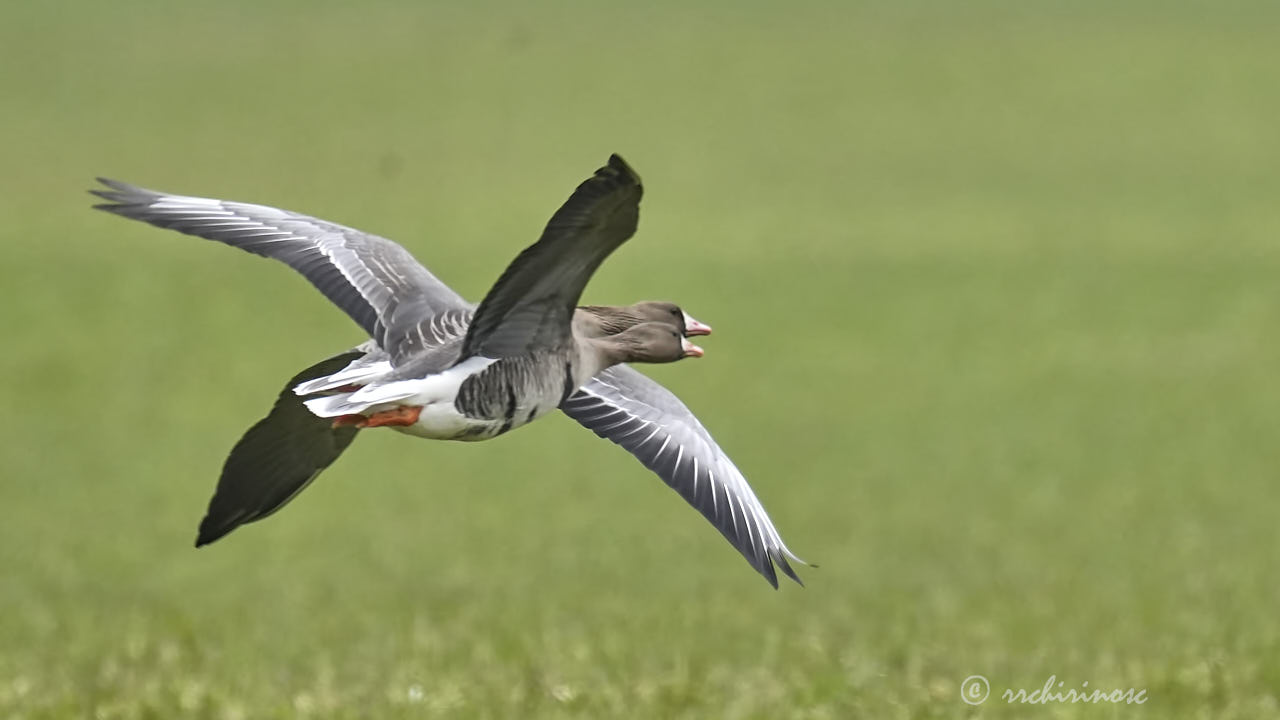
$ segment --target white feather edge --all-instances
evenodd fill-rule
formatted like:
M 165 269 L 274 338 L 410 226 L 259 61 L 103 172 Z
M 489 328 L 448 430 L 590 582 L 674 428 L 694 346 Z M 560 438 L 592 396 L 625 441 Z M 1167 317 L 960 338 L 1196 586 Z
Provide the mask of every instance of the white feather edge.
M 369 384 L 355 391 L 311 399 L 304 403 L 311 412 L 319 417 L 334 417 L 342 415 L 357 414 L 384 409 L 378 406 L 412 405 L 423 406 L 440 402 L 453 402 L 462 383 L 466 378 L 481 371 L 497 360 L 476 356 L 468 359 L 443 372 L 420 378 L 416 378 Z
M 348 385 L 365 385 L 372 381 L 389 373 L 392 369 L 391 362 L 384 360 L 369 363 L 362 358 L 353 362 L 345 368 L 331 375 L 301 383 L 294 388 L 295 394 L 304 396 L 336 389 Z

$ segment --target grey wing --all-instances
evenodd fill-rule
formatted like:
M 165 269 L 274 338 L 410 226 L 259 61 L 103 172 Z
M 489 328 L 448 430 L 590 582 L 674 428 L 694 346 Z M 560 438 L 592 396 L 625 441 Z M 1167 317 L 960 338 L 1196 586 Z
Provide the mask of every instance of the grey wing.
M 470 307 L 464 300 L 422 266 L 404 248 L 387 239 L 297 213 L 259 205 L 162 193 L 99 177 L 110 190 L 92 190 L 93 194 L 110 201 L 94 207 L 122 216 L 223 243 L 283 262 L 300 273 L 383 346 L 396 343 L 399 335 L 417 326 L 423 317 L 455 308 Z
M 219 539 L 241 525 L 264 518 L 279 510 L 312 482 L 321 472 L 335 461 L 354 439 L 357 431 L 353 426 L 333 428 L 331 419 L 315 417 L 303 404 L 304 399 L 294 393 L 293 388 L 301 382 L 334 373 L 364 354 L 354 351 L 329 358 L 300 372 L 286 384 L 269 414 L 249 429 L 233 448 L 225 463 L 214 495 L 199 528 L 196 546 L 200 547 Z
M 796 582 L 802 584 L 787 560 L 805 563 L 788 549 L 746 479 L 687 407 L 663 386 L 628 366 L 614 366 L 597 375 L 561 405 L 561 410 L 588 429 L 626 449 L 697 509 L 776 589 L 777 581 L 774 564 Z
M 397 372 L 396 377 L 420 377 L 447 369 L 457 362 L 465 336 L 474 312 L 469 306 L 431 314 L 422 318 L 418 324 L 406 328 L 393 339 L 389 339 L 386 350 L 390 355 Z
M 564 348 L 571 342 L 570 320 L 586 283 L 606 257 L 636 232 L 642 188 L 639 177 L 618 155 L 612 155 L 607 164 L 581 184 L 550 220 L 539 240 L 518 255 L 496 282 L 478 308 L 463 347 L 462 358 L 478 355 L 497 358 L 527 354 L 534 350 Z

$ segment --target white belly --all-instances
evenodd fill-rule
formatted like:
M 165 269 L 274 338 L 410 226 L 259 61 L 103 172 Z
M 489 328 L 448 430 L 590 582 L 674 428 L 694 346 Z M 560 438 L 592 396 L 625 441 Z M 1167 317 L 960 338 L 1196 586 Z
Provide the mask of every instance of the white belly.
M 503 423 L 466 417 L 457 411 L 452 401 L 431 403 L 423 405 L 417 421 L 412 425 L 393 428 L 400 432 L 422 438 L 448 440 L 474 441 L 487 439 L 496 435 Z
M 453 402 L 440 402 L 423 405 L 417 422 L 410 426 L 395 427 L 398 431 L 422 438 L 467 441 L 477 441 L 489 439 L 519 427 L 546 414 L 557 407 L 560 398 L 556 396 L 527 398 L 531 403 L 518 406 L 510 423 L 503 419 L 472 418 L 460 413 Z

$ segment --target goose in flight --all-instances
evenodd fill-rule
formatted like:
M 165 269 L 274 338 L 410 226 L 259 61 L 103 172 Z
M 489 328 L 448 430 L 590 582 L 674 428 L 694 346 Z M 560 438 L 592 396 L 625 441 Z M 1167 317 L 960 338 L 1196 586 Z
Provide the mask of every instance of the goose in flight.
M 800 583 L 788 560 L 804 563 L 787 548 L 747 481 L 684 404 L 663 387 L 623 362 L 670 362 L 703 354 L 684 337 L 710 331 L 670 303 L 642 303 L 626 308 L 577 308 L 582 289 L 603 260 L 635 232 L 642 187 L 637 174 L 616 154 L 578 188 L 550 220 L 539 240 L 517 256 L 477 307 L 465 301 L 394 242 L 308 216 L 264 206 L 156 192 L 108 179 L 93 193 L 108 201 L 96 208 L 222 243 L 283 262 L 296 270 L 363 328 L 370 341 L 308 368 L 291 380 L 269 415 L 249 430 L 229 455 L 196 544 L 210 543 L 242 524 L 266 517 L 289 501 L 342 453 L 360 428 L 388 426 L 410 434 L 437 439 L 484 440 L 503 434 L 558 408 L 595 433 L 625 448 L 700 511 L 775 588 L 775 566 Z

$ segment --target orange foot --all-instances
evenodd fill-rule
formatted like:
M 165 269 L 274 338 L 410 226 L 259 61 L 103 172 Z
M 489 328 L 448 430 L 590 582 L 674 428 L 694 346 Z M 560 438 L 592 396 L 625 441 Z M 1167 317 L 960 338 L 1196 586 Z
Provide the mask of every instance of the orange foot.
M 334 427 L 345 425 L 353 425 L 359 428 L 372 428 L 386 426 L 411 426 L 418 421 L 423 406 L 402 406 L 378 412 L 366 417 L 362 415 L 346 415 L 335 418 Z
M 359 428 L 363 428 L 367 426 L 368 418 L 363 415 L 357 414 L 349 414 L 335 417 L 331 427 L 335 429 L 346 426 L 353 426 Z

